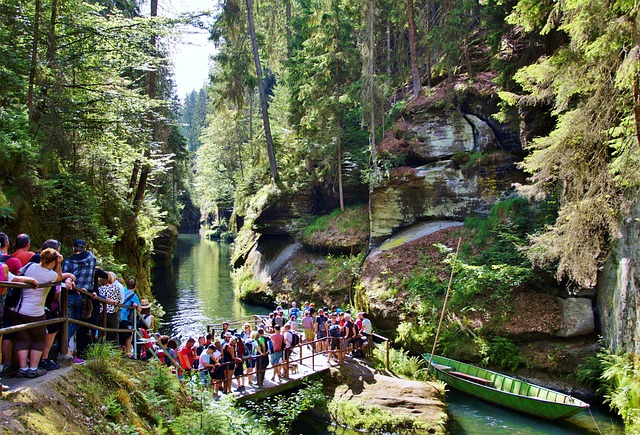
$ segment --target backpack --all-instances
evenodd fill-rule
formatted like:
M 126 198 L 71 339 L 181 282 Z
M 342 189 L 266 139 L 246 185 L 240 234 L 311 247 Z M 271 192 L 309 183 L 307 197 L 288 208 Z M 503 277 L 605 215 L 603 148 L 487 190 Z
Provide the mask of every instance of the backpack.
M 14 288 L 12 287 L 7 289 L 4 306 L 7 308 L 17 308 L 16 312 L 17 310 L 19 312 L 22 298 L 22 288 Z M 19 275 L 22 277 L 31 265 L 36 263 L 29 263 L 19 271 Z
M 273 341 L 268 337 L 265 337 L 265 338 L 267 345 L 268 349 L 268 353 L 270 353 L 270 354 L 275 352 Z
M 340 337 L 340 328 L 339 324 L 335 323 L 337 324 L 332 324 L 330 325 L 328 330 L 331 337 Z
M 137 309 L 132 306 L 129 306 L 128 309 L 129 310 L 127 319 L 121 318 L 121 321 L 127 321 L 131 324 L 133 324 L 134 312 Z M 126 305 L 132 300 L 136 293 L 132 292 L 123 300 L 122 305 Z M 120 315 L 122 316 L 122 311 L 120 311 Z
M 249 357 L 253 355 L 253 341 L 249 339 L 249 340 L 244 341 L 244 347 L 243 358 L 245 358 Z
M 291 335 L 291 346 L 292 348 L 299 345 L 300 341 L 300 335 L 293 331 L 289 331 Z

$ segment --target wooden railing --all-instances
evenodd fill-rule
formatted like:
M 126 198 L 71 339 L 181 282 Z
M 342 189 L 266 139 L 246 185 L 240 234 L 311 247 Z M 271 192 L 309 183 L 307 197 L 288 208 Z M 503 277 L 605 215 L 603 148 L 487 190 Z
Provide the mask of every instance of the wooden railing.
M 138 319 L 144 324 L 144 320 L 139 312 L 131 306 L 110 302 L 103 298 L 83 289 L 74 287 L 72 290 L 102 304 L 102 326 L 76 319 L 68 318 L 68 290 L 63 283 L 53 282 L 55 283 L 40 283 L 37 288 L 55 287 L 61 284 L 60 302 L 60 317 L 56 319 L 37 321 L 25 324 L 0 328 L 0 336 L 30 329 L 37 327 L 62 323 L 58 337 L 60 355 L 68 355 L 68 325 L 71 323 L 104 333 L 109 332 L 124 332 L 133 333 L 135 338 L 133 348 L 137 354 L 138 344 L 145 344 L 150 340 L 143 337 L 137 327 Z M 299 342 L 298 347 L 298 357 L 289 363 L 297 361 L 300 365 L 305 360 L 311 359 L 311 368 L 315 372 L 315 359 L 317 355 L 324 355 L 342 352 L 342 338 L 327 337 L 308 342 Z M 115 307 L 132 309 L 135 313 L 133 329 L 107 328 L 107 304 Z M 269 319 L 259 315 L 253 315 L 248 317 L 227 322 L 230 328 L 234 325 L 243 325 L 247 322 L 254 322 L 256 326 L 264 323 Z M 370 354 L 374 345 L 373 339 L 375 338 L 385 343 L 386 366 L 389 370 L 389 339 L 374 333 L 369 335 L 371 341 L 365 350 Z M 329 345 L 331 340 L 341 340 L 337 350 L 324 350 L 316 353 L 316 344 L 325 342 Z M 35 288 L 32 285 L 14 282 L 0 281 L 0 287 L 30 289 Z M 169 353 L 159 339 L 155 343 L 163 349 L 172 366 L 178 371 L 183 370 L 180 365 Z M 207 331 L 214 333 L 216 329 L 222 329 L 222 323 L 207 326 Z M 303 357 L 302 346 L 311 346 L 312 351 L 310 355 Z M 270 369 L 274 369 L 287 364 L 287 361 L 273 366 L 264 368 L 260 370 L 265 372 Z M 247 360 L 260 358 L 260 356 L 242 357 L 243 362 Z M 150 346 L 147 350 L 156 358 L 157 354 Z M 221 364 L 225 366 L 236 363 L 229 362 Z M 339 356 L 339 363 L 343 362 Z

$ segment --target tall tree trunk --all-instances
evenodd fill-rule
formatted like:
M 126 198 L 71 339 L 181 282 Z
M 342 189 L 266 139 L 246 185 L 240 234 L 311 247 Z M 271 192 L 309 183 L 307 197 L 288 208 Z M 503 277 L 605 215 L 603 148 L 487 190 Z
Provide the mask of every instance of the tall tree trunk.
M 29 112 L 30 121 L 34 122 L 34 95 L 35 79 L 37 71 L 38 48 L 39 36 L 39 28 L 41 8 L 41 0 L 35 0 L 34 24 L 33 39 L 32 45 L 29 78 L 27 101 L 27 105 Z
M 368 42 L 370 53 L 368 65 L 368 70 L 370 93 L 370 112 L 369 131 L 370 137 L 371 163 L 374 173 L 377 173 L 377 161 L 375 135 L 375 44 L 374 35 L 375 13 L 375 0 L 369 0 L 368 15 L 368 21 L 369 25 L 368 32 Z
M 392 72 L 391 65 L 392 42 L 391 37 L 391 27 L 388 20 L 387 19 L 386 34 L 386 64 L 387 62 L 386 69 L 387 74 L 390 78 Z
M 414 97 L 418 98 L 421 88 L 421 81 L 418 68 L 418 62 L 416 44 L 416 35 L 414 17 L 414 4 L 413 0 L 407 0 L 408 15 L 409 41 L 410 49 L 411 67 L 413 90 Z
M 431 29 L 431 19 L 432 19 L 431 15 L 432 7 L 431 0 L 427 0 L 426 23 L 426 29 L 427 37 L 425 38 L 426 42 L 426 53 L 427 57 L 426 61 L 427 65 L 426 67 L 427 87 L 430 88 L 431 86 L 431 46 L 429 38 L 429 33 Z
M 338 59 L 335 59 L 335 75 L 334 77 L 336 109 L 335 107 L 337 130 L 336 134 L 337 152 L 338 180 L 339 194 L 339 202 L 341 211 L 344 211 L 343 179 L 342 172 L 342 158 L 341 135 L 342 131 L 341 126 L 341 119 L 339 98 L 340 92 L 340 65 Z M 333 2 L 335 18 L 336 22 L 334 32 L 334 53 L 338 53 L 341 51 L 340 42 L 340 10 L 338 0 L 334 0 Z
M 252 11 L 252 4 L 251 0 L 246 0 L 249 28 L 257 79 L 258 83 L 261 108 L 268 154 L 272 183 L 276 183 L 278 179 L 278 174 L 272 137 L 271 135 L 270 124 L 268 114 L 268 107 L 264 83 L 262 77 L 262 70 L 260 62 L 259 53 L 255 30 Z

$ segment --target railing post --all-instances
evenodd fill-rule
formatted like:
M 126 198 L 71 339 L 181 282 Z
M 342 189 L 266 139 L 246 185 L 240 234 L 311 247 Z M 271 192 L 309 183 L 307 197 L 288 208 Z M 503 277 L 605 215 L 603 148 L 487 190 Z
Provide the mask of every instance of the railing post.
M 312 353 L 311 357 L 312 361 L 312 371 L 315 371 L 315 350 L 316 348 L 313 341 L 312 340 L 312 345 L 311 349 Z
M 102 327 L 105 328 L 107 327 L 107 303 L 105 302 L 101 302 L 102 312 Z M 102 333 L 102 337 L 105 341 L 106 339 L 106 333 L 104 330 Z
M 61 325 L 61 329 L 59 333 L 58 339 L 59 343 L 59 351 L 60 355 L 66 357 L 68 353 L 68 344 L 69 338 L 68 333 L 69 329 L 68 314 L 68 290 L 64 284 L 61 288 L 60 299 L 60 309 L 61 317 L 65 320 Z
M 390 366 L 389 345 L 389 340 L 387 340 L 385 341 L 386 345 L 386 369 L 389 370 L 390 370 Z
M 133 307 L 130 309 L 134 310 L 133 321 L 133 349 L 134 358 L 138 360 L 138 344 L 137 323 L 137 318 L 138 316 L 137 307 Z

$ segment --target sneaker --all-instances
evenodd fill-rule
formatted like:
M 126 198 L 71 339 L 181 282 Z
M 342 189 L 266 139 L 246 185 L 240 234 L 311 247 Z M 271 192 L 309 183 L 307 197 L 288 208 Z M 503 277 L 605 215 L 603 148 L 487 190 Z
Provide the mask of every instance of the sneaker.
M 42 360 L 39 365 L 39 368 L 41 368 L 47 371 L 50 371 L 58 369 L 62 366 L 50 359 L 45 359 L 47 360 Z
M 1 388 L 3 392 L 6 392 L 10 390 L 10 387 L 6 385 L 2 384 L 0 384 Z
M 2 376 L 5 379 L 16 377 L 19 371 L 19 370 L 12 366 L 9 366 L 4 368 Z
M 29 378 L 34 378 L 45 375 L 47 372 L 45 369 L 39 368 L 34 369 L 30 369 L 26 370 L 26 377 Z
M 28 371 L 30 370 L 26 369 L 21 369 L 23 368 L 19 369 L 16 375 L 17 378 L 23 378 L 27 377 Z
M 75 356 L 73 356 L 72 361 L 73 364 L 84 364 L 85 362 L 85 360 L 84 359 L 78 358 Z

